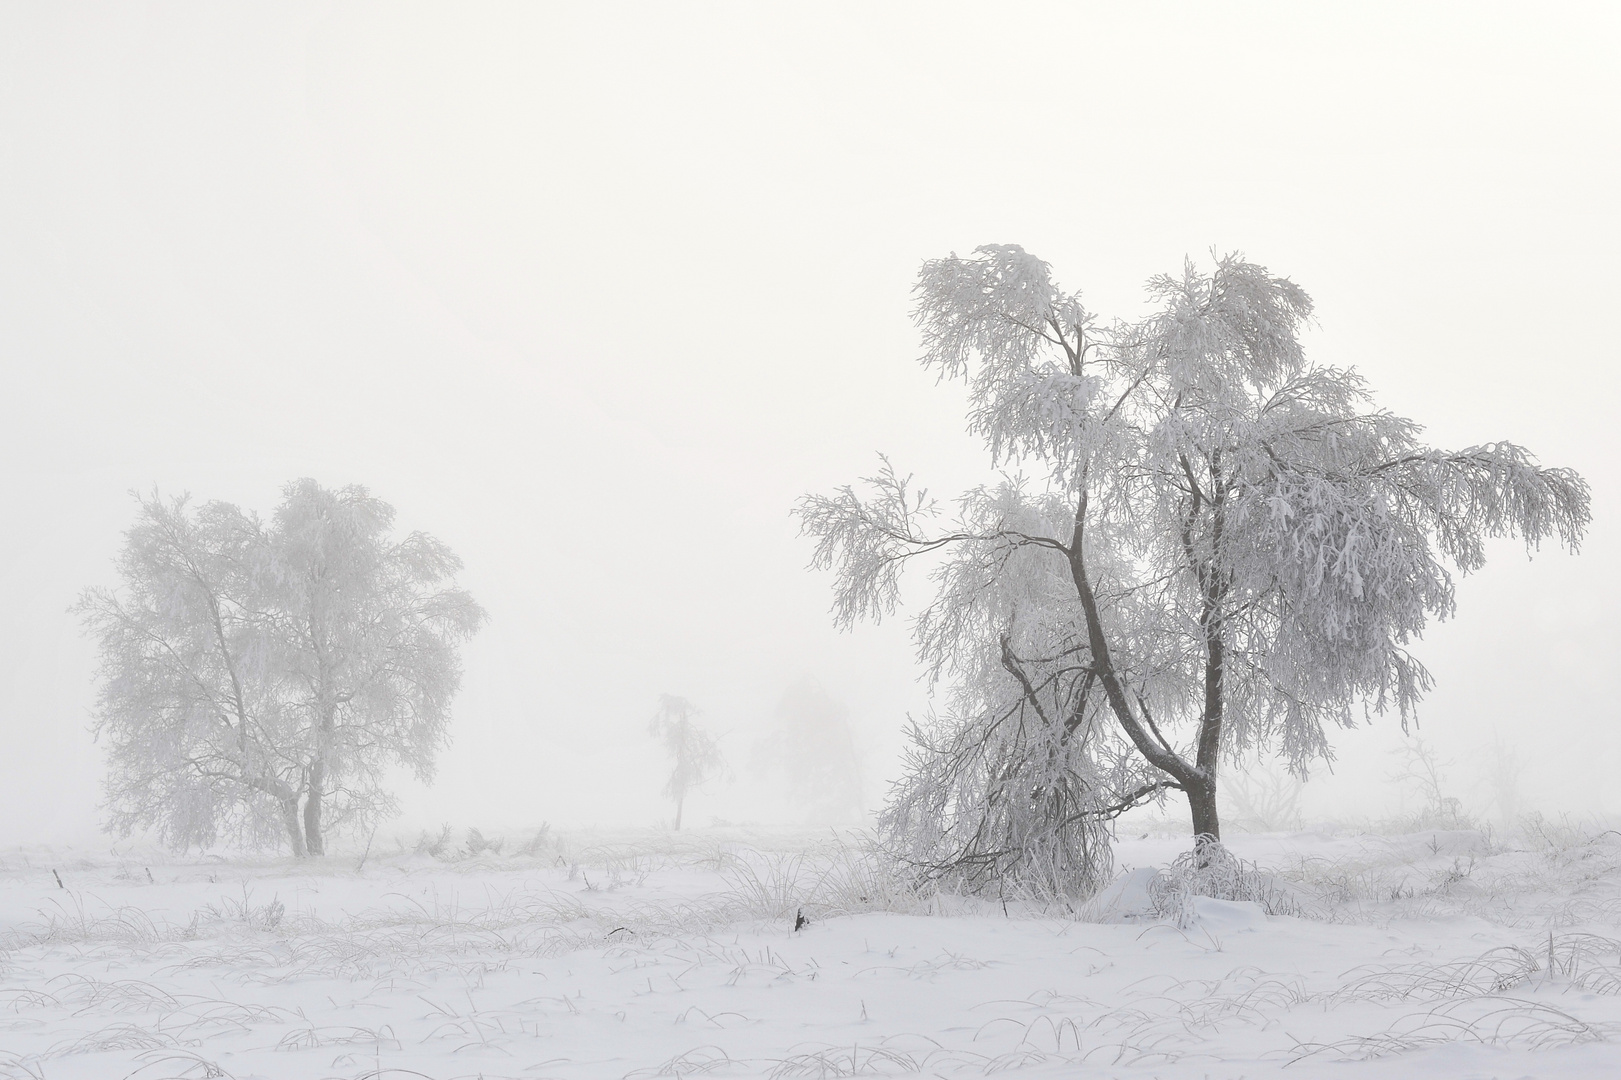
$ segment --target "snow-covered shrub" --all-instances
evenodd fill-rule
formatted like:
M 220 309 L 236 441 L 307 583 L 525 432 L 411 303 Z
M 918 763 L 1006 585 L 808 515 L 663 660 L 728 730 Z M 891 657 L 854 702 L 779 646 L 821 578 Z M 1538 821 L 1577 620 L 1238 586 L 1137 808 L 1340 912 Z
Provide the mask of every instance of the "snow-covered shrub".
M 482 854 L 499 855 L 504 844 L 504 840 L 486 838 L 478 828 L 469 828 L 466 835 L 465 848 L 467 856 L 476 856 Z
M 446 822 L 436 836 L 426 831 L 422 832 L 415 846 L 415 853 L 419 855 L 427 855 L 436 859 L 444 857 L 449 850 L 452 832 L 452 826 Z
M 516 849 L 515 854 L 530 857 L 539 857 L 547 853 L 552 844 L 551 827 L 548 823 L 543 823 L 532 838 Z
M 1194 917 L 1194 897 L 1257 903 L 1270 915 L 1297 915 L 1301 913 L 1299 902 L 1270 874 L 1240 859 L 1219 842 L 1202 837 L 1203 842 L 1176 858 L 1170 866 L 1155 875 L 1148 889 L 1156 914 L 1186 927 Z

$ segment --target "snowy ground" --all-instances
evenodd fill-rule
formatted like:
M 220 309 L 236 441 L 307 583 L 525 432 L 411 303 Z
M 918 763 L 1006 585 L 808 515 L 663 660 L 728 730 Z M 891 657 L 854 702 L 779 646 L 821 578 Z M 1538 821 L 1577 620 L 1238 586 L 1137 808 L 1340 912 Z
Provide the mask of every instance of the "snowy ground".
M 1239 835 L 1231 847 L 1290 882 L 1304 916 L 1269 916 L 1254 905 L 1201 902 L 1193 921 L 1084 922 L 1067 912 L 944 898 L 906 900 L 838 845 L 814 836 L 732 831 L 571 837 L 520 854 L 375 852 L 303 864 L 34 850 L 0 852 L 0 1078 L 339 1077 L 971 1076 L 1256 1078 L 1261 1077 L 1617 1077 L 1621 1064 L 1621 834 L 1542 826 L 1506 842 L 1478 833 Z M 1188 841 L 1163 835 L 1121 841 L 1121 867 L 1165 865 Z

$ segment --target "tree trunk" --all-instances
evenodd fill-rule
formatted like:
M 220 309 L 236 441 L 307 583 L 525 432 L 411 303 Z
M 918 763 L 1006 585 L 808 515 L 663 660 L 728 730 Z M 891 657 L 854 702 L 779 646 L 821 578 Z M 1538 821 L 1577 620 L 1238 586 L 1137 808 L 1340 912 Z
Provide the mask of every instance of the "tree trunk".
M 674 822 L 674 831 L 680 831 L 684 804 L 684 797 L 677 800 L 677 810 Z
M 1206 627 L 1205 699 L 1198 736 L 1195 765 L 1200 777 L 1196 782 L 1186 785 L 1197 843 L 1203 845 L 1205 837 L 1220 842 L 1220 831 L 1216 800 L 1217 781 L 1225 701 L 1224 691 L 1225 643 L 1219 625 Z M 1207 611 L 1207 621 L 1214 617 Z
M 304 837 L 309 853 L 317 856 L 324 855 L 324 841 L 322 833 L 323 787 L 326 768 L 323 760 L 318 759 L 312 763 L 310 774 L 309 791 L 304 810 Z
M 285 798 L 281 800 L 283 820 L 288 833 L 293 855 L 298 859 L 306 858 L 308 853 L 303 832 L 300 825 L 297 798 L 295 794 L 292 798 Z
M 1067 559 L 1084 617 L 1092 659 L 1091 670 L 1096 672 L 1111 710 L 1133 744 L 1149 763 L 1185 787 L 1196 777 L 1195 773 L 1170 747 L 1155 729 L 1151 735 L 1134 713 L 1126 695 L 1126 689 L 1114 667 L 1104 631 L 1099 606 L 1085 565 L 1084 538 L 1089 497 L 1085 489 L 1083 485 L 1078 497 L 1071 543 L 1067 551 Z
M 1212 774 L 1202 782 L 1188 784 L 1186 792 L 1191 810 L 1196 847 L 1201 847 L 1210 842 L 1220 842 L 1220 829 L 1216 798 L 1216 778 Z
M 1143 723 L 1133 711 L 1120 676 L 1115 672 L 1103 627 L 1099 606 L 1085 564 L 1084 537 L 1088 500 L 1084 484 L 1078 498 L 1071 543 L 1066 551 L 1072 580 L 1082 607 L 1093 662 L 1088 674 L 1095 673 L 1103 687 L 1108 704 L 1127 735 L 1145 760 L 1175 781 L 1188 795 L 1197 848 L 1221 838 L 1215 795 L 1225 701 L 1224 688 L 1225 641 L 1219 614 L 1226 586 L 1201 571 L 1198 576 L 1206 594 L 1202 621 L 1207 649 L 1203 706 L 1194 762 L 1192 766 L 1175 751 L 1158 731 L 1139 696 Z M 1220 537 L 1220 508 L 1215 536 Z

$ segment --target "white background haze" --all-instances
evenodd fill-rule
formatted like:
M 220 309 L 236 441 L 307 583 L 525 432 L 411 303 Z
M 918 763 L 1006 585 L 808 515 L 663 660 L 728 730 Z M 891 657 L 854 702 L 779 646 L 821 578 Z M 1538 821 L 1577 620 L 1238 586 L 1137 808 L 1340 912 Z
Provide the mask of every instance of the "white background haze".
M 788 512 L 796 497 L 869 474 L 880 449 L 942 496 L 982 478 L 979 444 L 963 434 L 962 395 L 918 368 L 908 292 L 921 260 L 988 243 L 1022 243 L 1105 316 L 1141 314 L 1143 280 L 1213 248 L 1238 251 L 1305 286 L 1318 304 L 1308 355 L 1362 371 L 1383 406 L 1421 421 L 1440 447 L 1510 438 L 1591 481 L 1594 522 L 1581 556 L 1503 544 L 1417 651 L 1439 683 L 1419 716 L 1467 804 L 1494 732 L 1516 744 L 1528 803 L 1553 811 L 1620 812 L 1621 720 L 1613 685 L 1621 639 L 1616 297 L 1621 295 L 1621 17 L 1612 5 L 465 5 L 33 6 L 0 7 L 0 459 L 7 509 L 0 541 L 0 844 L 93 838 L 101 760 L 88 732 L 95 653 L 67 609 L 85 586 L 116 583 L 112 563 L 140 490 L 187 491 L 269 513 L 288 479 L 364 485 L 456 550 L 491 623 L 468 648 L 454 740 L 432 788 L 406 785 L 401 825 L 651 824 L 670 815 L 647 722 L 664 691 L 698 703 L 740 775 L 690 801 L 689 822 L 780 814 L 746 768 L 784 692 L 809 675 L 847 708 L 876 804 L 908 711 L 925 708 L 902 619 L 840 635 Z M 1378 815 L 1398 805 L 1387 775 L 1398 722 L 1338 735 L 1341 764 L 1310 786 L 1321 812 Z

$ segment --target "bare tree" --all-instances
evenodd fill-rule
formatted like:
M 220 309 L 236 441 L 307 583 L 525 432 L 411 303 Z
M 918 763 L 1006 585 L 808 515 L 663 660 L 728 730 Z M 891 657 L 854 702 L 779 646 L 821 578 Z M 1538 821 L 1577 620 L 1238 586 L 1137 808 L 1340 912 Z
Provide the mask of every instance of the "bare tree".
M 123 590 L 89 589 L 77 608 L 101 648 L 101 685 L 94 731 L 108 745 L 108 826 L 126 835 L 137 827 L 154 827 L 170 844 L 208 846 L 224 835 L 256 843 L 282 834 L 296 856 L 324 853 L 326 832 L 336 823 L 373 821 L 393 806 L 383 783 L 385 766 L 400 763 L 429 778 L 436 752 L 446 742 L 449 704 L 461 680 L 456 646 L 480 626 L 484 612 L 450 580 L 461 565 L 443 545 L 421 534 L 389 540 L 394 511 L 358 487 L 326 492 L 310 480 L 291 484 L 270 528 L 228 503 L 211 502 L 193 510 L 186 499 L 144 498 L 118 564 Z
M 724 767 L 724 759 L 716 740 L 695 722 L 699 711 L 686 699 L 670 695 L 661 695 L 658 710 L 649 725 L 650 734 L 660 739 L 674 766 L 664 789 L 665 795 L 676 802 L 674 829 L 680 831 L 685 799 L 690 792 L 721 772 Z
M 1225 756 L 1274 747 L 1300 772 L 1328 751 L 1326 725 L 1352 725 L 1357 707 L 1409 716 L 1432 680 L 1408 648 L 1431 619 L 1453 613 L 1454 572 L 1479 568 L 1488 536 L 1520 535 L 1530 549 L 1549 536 L 1575 550 L 1589 519 L 1588 487 L 1572 470 L 1540 467 L 1524 448 L 1500 441 L 1450 453 L 1422 445 L 1417 424 L 1371 407 L 1365 383 L 1354 372 L 1309 364 L 1297 338 L 1312 302 L 1297 285 L 1235 255 L 1148 283 L 1158 310 L 1139 322 L 1100 325 L 1079 298 L 1056 287 L 1047 264 L 1013 245 L 925 263 L 915 289 L 926 366 L 968 383 L 970 428 L 1008 475 L 959 499 L 954 519 L 886 465 L 864 488 L 802 499 L 797 516 L 817 545 L 812 565 L 835 570 L 835 617 L 842 625 L 895 610 L 902 567 L 934 552 L 938 593 L 916 619 L 916 642 L 931 679 L 951 681 L 945 738 L 920 739 L 909 798 L 946 782 L 964 785 L 930 826 L 922 803 L 892 807 L 889 825 L 899 831 L 987 824 L 983 810 L 1005 775 L 1019 778 L 1002 798 L 1025 809 L 1004 820 L 1052 830 L 1178 790 L 1188 799 L 1196 835 L 1218 839 L 1217 770 Z M 1061 789 L 1065 810 L 1049 808 Z
M 1250 830 L 1267 831 L 1298 828 L 1303 824 L 1300 803 L 1304 785 L 1300 776 L 1274 761 L 1258 760 L 1228 763 L 1240 766 L 1237 770 L 1225 774 L 1221 789 L 1239 827 Z
M 1519 815 L 1522 803 L 1521 784 L 1524 777 L 1524 759 L 1498 730 L 1494 729 L 1490 743 L 1480 748 L 1484 757 L 1484 779 L 1489 791 L 1488 801 L 1500 822 L 1506 826 L 1514 823 Z
M 1405 742 L 1397 753 L 1398 767 L 1385 777 L 1403 789 L 1416 788 L 1423 800 L 1423 806 L 1416 816 L 1416 822 L 1420 828 L 1440 827 L 1457 828 L 1465 822 L 1462 800 L 1450 794 L 1447 770 L 1455 764 L 1451 759 L 1440 759 L 1434 746 L 1415 736 Z

